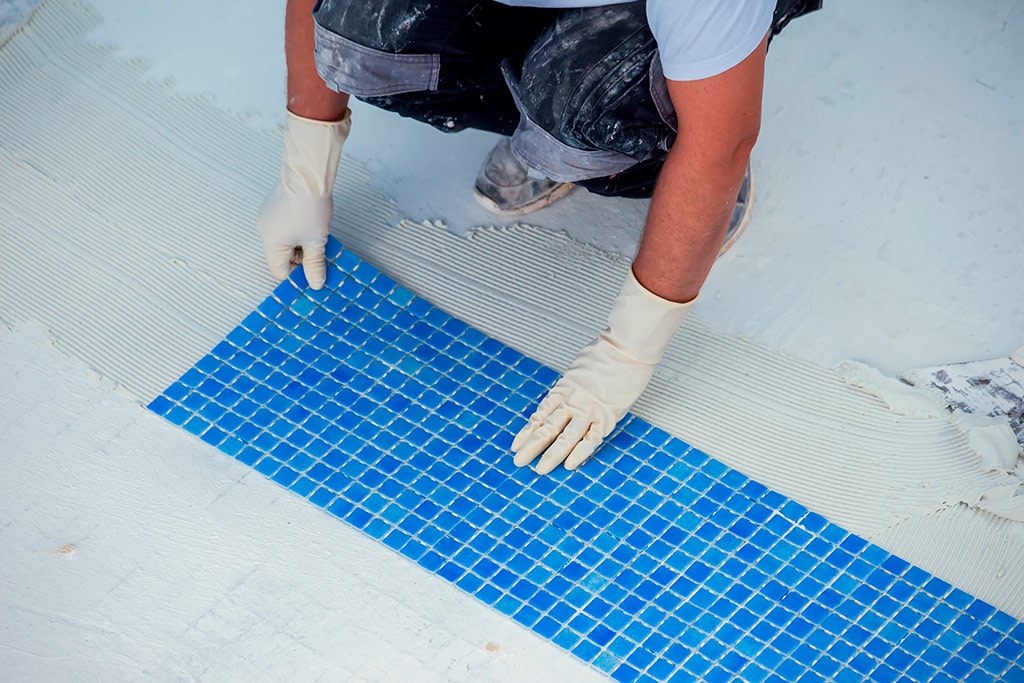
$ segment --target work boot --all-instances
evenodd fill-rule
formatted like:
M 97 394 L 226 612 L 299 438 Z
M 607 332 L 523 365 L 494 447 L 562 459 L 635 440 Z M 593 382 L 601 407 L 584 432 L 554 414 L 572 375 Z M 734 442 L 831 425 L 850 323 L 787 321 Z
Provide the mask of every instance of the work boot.
M 515 156 L 511 150 L 509 138 L 503 138 L 492 150 L 485 161 L 475 181 L 475 197 L 481 204 L 494 213 L 509 216 L 525 214 L 545 207 L 568 193 L 574 186 L 570 183 L 563 183 L 544 178 L 534 178 L 529 176 L 527 167 Z
M 723 254 L 733 245 L 745 228 L 750 218 L 754 198 L 753 191 L 753 184 L 750 166 L 748 164 L 738 195 L 724 240 L 719 252 L 719 257 Z

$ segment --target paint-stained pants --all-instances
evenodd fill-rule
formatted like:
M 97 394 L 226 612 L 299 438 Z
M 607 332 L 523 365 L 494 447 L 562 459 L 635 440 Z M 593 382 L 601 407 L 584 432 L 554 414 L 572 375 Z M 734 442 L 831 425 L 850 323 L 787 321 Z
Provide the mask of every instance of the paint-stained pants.
M 577 183 L 598 194 L 649 198 L 676 131 L 676 119 L 642 1 L 585 9 L 554 10 L 508 6 L 488 0 L 321 0 L 314 9 L 317 69 L 328 85 L 380 107 L 422 121 L 449 133 L 471 127 L 512 136 L 512 149 L 526 164 L 548 178 Z M 815 8 L 821 3 L 807 0 L 778 0 L 775 29 L 779 30 L 794 16 Z

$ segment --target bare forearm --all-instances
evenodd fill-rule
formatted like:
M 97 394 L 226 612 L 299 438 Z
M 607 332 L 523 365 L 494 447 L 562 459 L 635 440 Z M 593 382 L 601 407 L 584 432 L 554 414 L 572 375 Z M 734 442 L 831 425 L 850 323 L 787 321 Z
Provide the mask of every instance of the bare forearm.
M 644 232 L 634 264 L 634 272 L 639 282 L 652 292 L 671 301 L 686 302 L 695 298 L 708 275 L 722 244 L 754 141 L 740 143 L 731 154 L 707 154 L 696 145 L 687 147 L 677 142 L 666 161 L 650 206 Z
M 320 77 L 316 70 L 314 51 L 314 24 L 311 14 L 317 0 L 288 0 L 285 21 L 285 46 L 287 69 L 287 94 L 288 110 L 299 116 L 324 121 L 336 121 L 344 115 L 348 105 L 349 95 L 331 90 Z
M 634 273 L 639 282 L 653 293 L 676 302 L 689 302 L 697 296 L 719 252 L 751 152 L 759 133 L 767 35 L 755 50 L 736 66 L 714 77 L 690 82 L 668 81 L 668 87 L 680 124 L 677 138 L 664 165 L 651 203 L 643 237 L 634 264 Z

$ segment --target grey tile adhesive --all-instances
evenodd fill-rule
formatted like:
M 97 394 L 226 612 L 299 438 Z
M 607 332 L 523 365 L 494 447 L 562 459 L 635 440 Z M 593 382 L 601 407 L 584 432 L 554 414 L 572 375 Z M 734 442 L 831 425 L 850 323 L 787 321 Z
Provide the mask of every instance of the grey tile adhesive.
M 273 284 L 265 272 L 254 227 L 255 214 L 278 169 L 280 137 L 253 129 L 205 99 L 173 97 L 162 84 L 144 81 L 144 65 L 117 60 L 112 49 L 89 44 L 85 37 L 102 19 L 75 0 L 47 0 L 0 50 L 0 112 L 0 316 L 7 324 L 40 320 L 59 344 L 146 402 L 193 364 L 266 296 Z M 1024 616 L 1024 504 L 1005 425 L 965 425 L 952 418 L 938 397 L 907 387 L 852 363 L 838 370 L 817 367 L 743 339 L 724 336 L 702 322 L 698 308 L 670 349 L 635 413 L 737 469 L 1020 619 Z M 554 368 L 563 368 L 599 327 L 629 264 L 623 259 L 580 244 L 559 233 L 528 226 L 477 230 L 469 239 L 457 237 L 436 225 L 397 219 L 391 202 L 368 189 L 367 171 L 346 160 L 338 176 L 334 233 L 345 245 L 418 294 L 489 335 Z

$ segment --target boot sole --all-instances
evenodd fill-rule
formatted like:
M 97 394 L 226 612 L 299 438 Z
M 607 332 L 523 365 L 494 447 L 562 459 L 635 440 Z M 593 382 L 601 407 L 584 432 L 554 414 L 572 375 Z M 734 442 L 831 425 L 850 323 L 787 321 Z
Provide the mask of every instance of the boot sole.
M 485 195 L 478 189 L 474 188 L 474 196 L 479 203 L 492 213 L 504 216 L 518 216 L 534 212 L 548 206 L 568 194 L 575 186 L 571 183 L 561 183 L 554 186 L 547 192 L 535 197 L 528 203 L 511 209 L 501 208 L 489 197 Z

